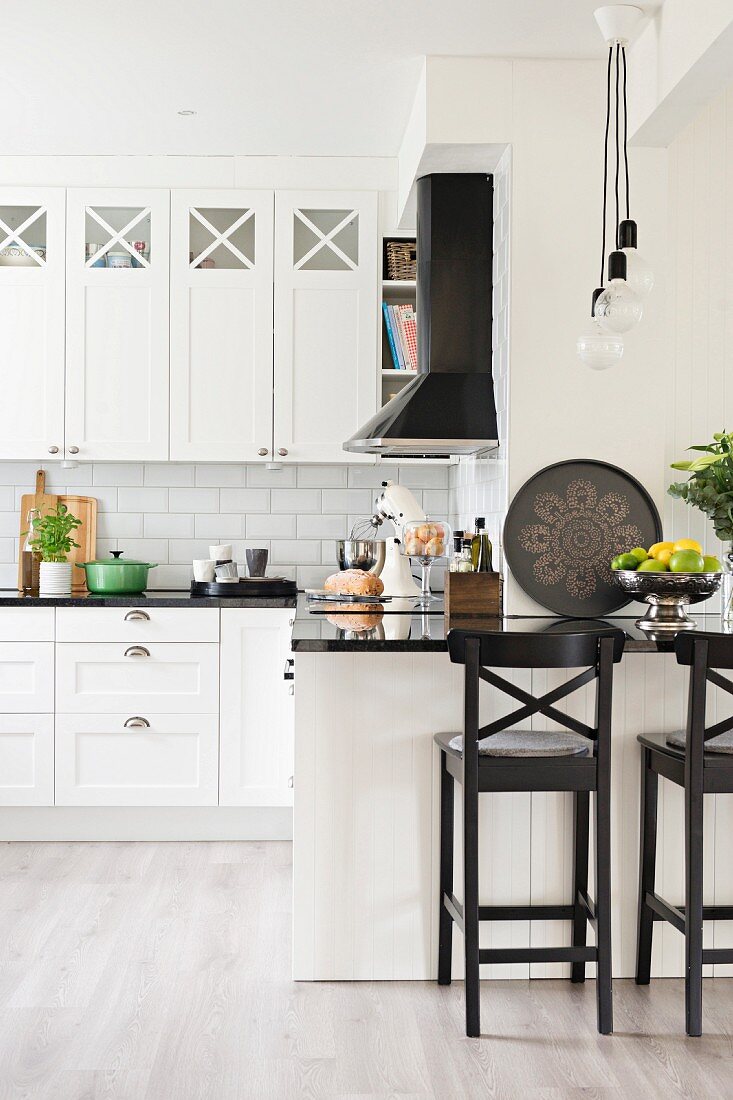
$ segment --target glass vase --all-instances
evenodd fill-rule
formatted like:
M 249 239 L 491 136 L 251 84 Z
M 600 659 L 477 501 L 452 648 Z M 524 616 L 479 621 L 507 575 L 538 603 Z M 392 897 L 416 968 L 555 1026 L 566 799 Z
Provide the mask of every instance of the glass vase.
M 733 631 L 733 543 L 729 543 L 723 561 L 723 574 L 721 584 L 721 615 L 724 626 Z

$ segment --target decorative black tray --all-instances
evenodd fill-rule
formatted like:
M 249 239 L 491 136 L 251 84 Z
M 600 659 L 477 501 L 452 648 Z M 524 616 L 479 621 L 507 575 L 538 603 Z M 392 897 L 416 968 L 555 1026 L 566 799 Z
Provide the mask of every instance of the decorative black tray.
M 297 592 L 297 582 L 279 577 L 267 578 L 242 578 L 235 582 L 207 582 L 191 581 L 191 597 L 212 597 L 223 598 L 284 597 L 295 596 Z

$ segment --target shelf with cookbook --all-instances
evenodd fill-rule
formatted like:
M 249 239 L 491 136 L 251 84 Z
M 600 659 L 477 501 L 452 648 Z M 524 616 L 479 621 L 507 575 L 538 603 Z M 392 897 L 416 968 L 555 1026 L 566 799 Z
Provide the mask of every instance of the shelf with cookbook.
M 393 233 L 382 238 L 381 328 L 382 337 L 380 366 L 381 370 L 380 402 L 382 407 L 399 394 L 404 386 L 417 375 L 415 307 L 416 303 L 416 243 L 414 235 Z

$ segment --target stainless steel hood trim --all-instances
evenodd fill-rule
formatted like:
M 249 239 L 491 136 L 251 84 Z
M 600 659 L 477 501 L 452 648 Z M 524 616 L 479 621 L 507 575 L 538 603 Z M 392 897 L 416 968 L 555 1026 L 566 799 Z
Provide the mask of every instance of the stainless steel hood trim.
M 402 454 L 463 455 L 494 451 L 500 446 L 498 440 L 460 439 L 406 439 L 402 437 L 391 438 L 387 437 L 369 437 L 362 439 L 351 438 L 342 448 L 351 452 L 385 454 Z

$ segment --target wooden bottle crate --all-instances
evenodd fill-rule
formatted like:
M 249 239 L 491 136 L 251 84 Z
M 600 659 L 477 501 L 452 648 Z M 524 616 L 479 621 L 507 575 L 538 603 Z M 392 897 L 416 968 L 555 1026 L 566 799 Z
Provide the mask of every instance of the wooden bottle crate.
M 444 597 L 445 615 L 448 620 L 478 620 L 499 618 L 502 613 L 502 579 L 500 573 L 472 573 L 446 572 Z

